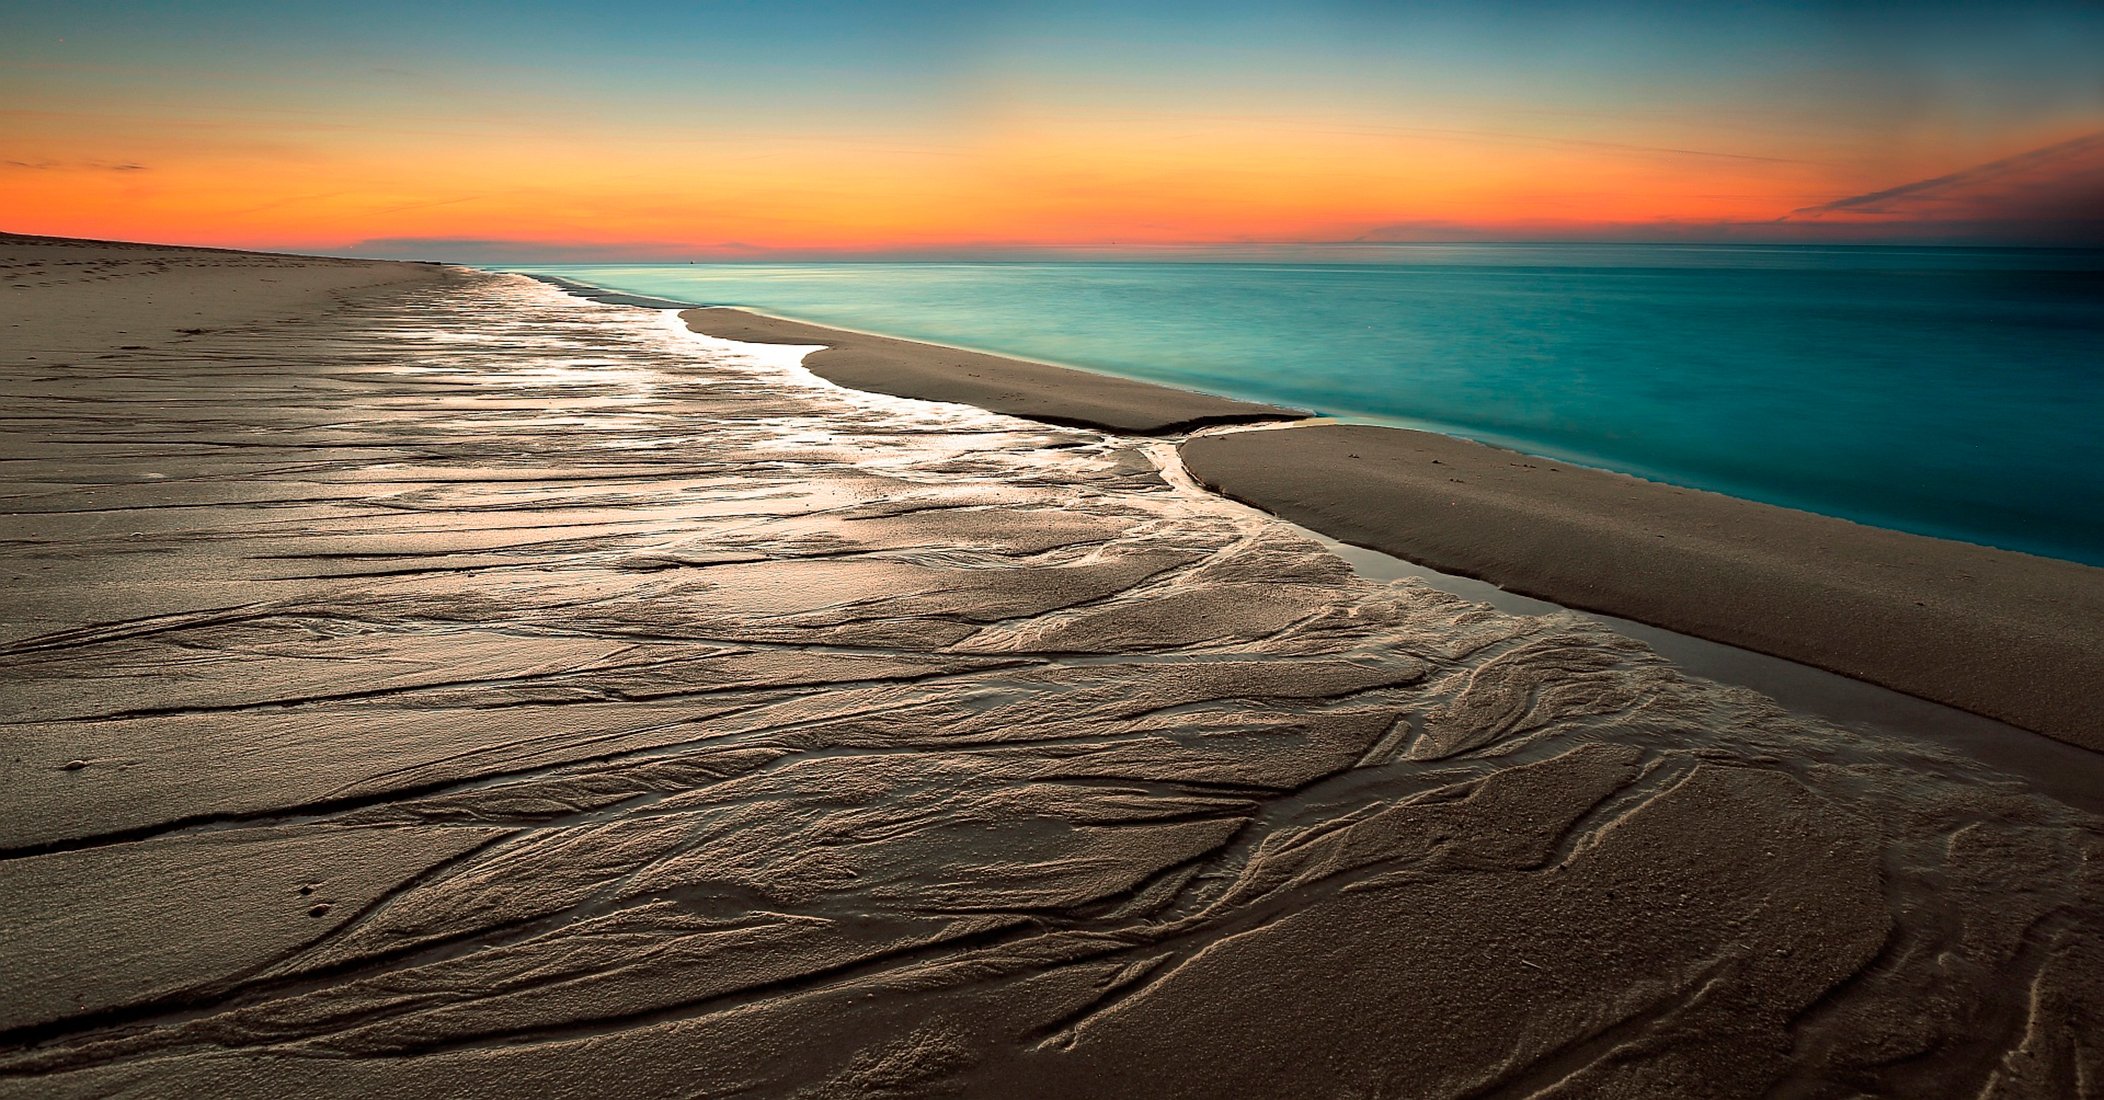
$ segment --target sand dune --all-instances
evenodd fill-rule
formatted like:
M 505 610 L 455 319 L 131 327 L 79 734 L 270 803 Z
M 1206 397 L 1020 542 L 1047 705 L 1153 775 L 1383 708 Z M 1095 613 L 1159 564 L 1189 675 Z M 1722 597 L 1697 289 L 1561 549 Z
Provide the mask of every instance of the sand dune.
M 1919 737 L 1803 720 L 1748 692 L 1690 678 L 1630 640 L 1572 615 L 1509 616 L 1414 583 L 1373 584 L 1275 520 L 1164 481 L 1134 440 L 815 385 L 788 349 L 695 338 L 661 314 L 579 301 L 525 279 L 413 268 L 311 275 L 305 312 L 242 318 L 239 291 L 205 329 L 96 348 L 49 316 L 67 296 L 190 278 L 212 255 L 169 251 L 104 283 L 11 290 L 0 382 L 6 396 L 4 697 L 8 744 L 0 780 L 0 1096 L 636 1095 L 859 1096 L 1761 1095 L 2064 1096 L 2104 1077 L 2104 819 Z M 245 278 L 308 279 L 304 260 L 271 260 Z

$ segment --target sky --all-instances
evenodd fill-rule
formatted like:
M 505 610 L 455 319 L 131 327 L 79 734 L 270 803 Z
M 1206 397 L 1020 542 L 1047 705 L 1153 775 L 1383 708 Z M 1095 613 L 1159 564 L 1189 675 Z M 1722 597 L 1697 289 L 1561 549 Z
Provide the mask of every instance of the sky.
M 0 231 L 468 261 L 948 257 L 1177 246 L 1464 240 L 1810 241 L 2104 245 L 2104 2 L 2001 3 L 1386 3 L 1367 0 L 1063 3 L 742 2 L 128 2 L 0 0 Z

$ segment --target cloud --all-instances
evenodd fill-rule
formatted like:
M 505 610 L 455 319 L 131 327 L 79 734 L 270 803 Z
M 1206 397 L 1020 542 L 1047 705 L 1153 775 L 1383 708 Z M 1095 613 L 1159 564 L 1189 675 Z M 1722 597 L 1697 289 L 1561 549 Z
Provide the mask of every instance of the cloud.
M 0 159 L 0 167 L 18 170 L 43 171 L 93 171 L 132 172 L 148 170 L 148 166 L 135 162 L 79 161 Z
M 1956 172 L 1800 209 L 1778 220 L 1783 223 L 1845 225 L 1871 230 L 1941 233 L 1952 238 L 2034 244 L 2104 244 L 2104 130 Z
M 2104 246 L 2104 132 L 2099 132 L 1948 174 L 1810 206 L 1773 219 L 1593 222 L 1517 222 L 1493 224 L 1406 220 L 1370 226 L 1345 238 L 1345 243 L 1516 241 L 1743 243 L 1843 243 Z

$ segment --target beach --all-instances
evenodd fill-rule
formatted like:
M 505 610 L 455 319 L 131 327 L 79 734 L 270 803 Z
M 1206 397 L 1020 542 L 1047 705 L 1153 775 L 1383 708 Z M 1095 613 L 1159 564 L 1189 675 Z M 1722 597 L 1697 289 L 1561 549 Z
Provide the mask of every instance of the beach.
M 1184 443 L 1180 454 L 1207 486 L 1338 538 L 1568 606 L 1595 610 L 1798 661 L 1995 718 L 2094 750 L 2104 750 L 2094 686 L 2104 683 L 2104 569 L 1960 542 L 1922 537 L 1537 458 L 1435 434 L 1365 426 L 1323 425 L 1283 432 L 1210 435 Z
M 2104 333 L 2103 252 L 2083 250 L 1733 248 L 1727 245 L 1474 245 L 1305 248 L 1291 264 L 1139 254 L 1119 262 L 554 264 L 507 267 L 610 302 L 725 307 L 850 331 L 833 338 L 853 342 L 870 333 L 1086 369 L 1086 374 L 1217 394 L 1355 423 L 1438 433 L 1577 465 L 1886 528 L 2104 567 L 2104 465 L 2085 461 L 2104 402 L 2084 369 Z M 967 381 L 969 368 L 938 375 L 901 369 L 895 356 L 883 369 L 835 379 L 867 388 Z M 854 352 L 839 346 L 811 363 L 822 374 Z
M 1191 434 L 1178 448 L 1179 461 L 1205 487 L 1343 541 L 1571 608 L 1591 610 L 1798 662 L 2012 724 L 2094 750 L 2104 750 L 2091 684 L 2104 683 L 2104 568 L 1897 531 L 1540 458 L 1451 436 L 1371 425 L 1315 423 L 1306 412 L 1244 403 L 1065 367 L 819 326 L 719 307 L 683 310 L 681 316 L 695 332 L 734 340 L 821 347 L 804 358 L 804 367 L 843 386 L 898 396 L 968 404 L 1044 421 L 1124 432 Z
M 2097 765 L 2098 569 L 1847 525 L 1416 433 L 1295 422 L 1296 411 L 732 311 L 650 309 L 466 268 L 0 237 L 0 389 L 6 396 L 5 789 L 0 815 L 0 1096 L 624 1093 L 649 1096 L 2078 1095 L 2104 1077 L 2104 768 Z M 1841 671 L 2059 738 L 2072 780 L 2055 792 L 1896 724 L 1828 722 L 1681 670 L 1634 639 L 1578 614 L 1512 615 L 1412 580 L 1378 583 L 1268 512 L 1439 569 Z

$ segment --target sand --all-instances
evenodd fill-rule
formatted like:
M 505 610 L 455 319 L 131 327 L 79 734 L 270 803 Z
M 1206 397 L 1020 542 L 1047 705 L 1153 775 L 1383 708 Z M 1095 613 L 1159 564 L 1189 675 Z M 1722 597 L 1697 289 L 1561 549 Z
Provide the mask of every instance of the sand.
M 1287 431 L 1213 435 L 1188 441 L 1180 451 L 1191 473 L 1209 487 L 1338 538 L 1571 607 L 1597 610 L 1809 664 L 1995 718 L 2093 749 L 2104 750 L 2104 717 L 2096 695 L 2104 680 L 2104 569 L 1883 529 L 1532 457 L 1435 434 L 1367 426 L 1317 425 Z
M 0 1095 L 1268 1096 L 1747 1095 L 2070 1096 L 2104 1077 L 2104 818 L 1908 731 L 1823 723 L 1679 671 L 1639 644 L 1575 615 L 1511 616 L 1413 582 L 1372 584 L 1278 520 L 1165 480 L 1152 459 L 1169 444 L 836 390 L 795 369 L 802 351 L 692 336 L 667 314 L 581 301 L 525 279 L 420 267 L 342 267 L 158 249 L 96 284 L 59 283 L 48 246 L 0 248 L 0 388 L 9 425 L 0 472 L 0 716 Z M 107 303 L 193 297 L 220 287 L 209 332 L 158 332 Z M 67 311 L 126 324 L 125 343 L 87 346 Z
M 1370 426 L 1308 424 L 1281 433 L 1242 430 L 1206 434 L 1182 445 L 1183 462 L 1206 487 L 1342 540 L 1569 607 L 1593 610 L 1829 670 L 2104 751 L 2095 685 L 2104 684 L 2104 569 L 1895 531 L 1531 457 L 1451 437 Z M 715 308 L 682 313 L 694 331 L 741 341 L 826 346 L 805 358 L 804 366 L 838 384 L 878 393 L 967 404 L 1044 421 L 1158 435 L 1253 421 L 1298 419 L 1302 414 L 1274 408 L 1214 409 L 1220 398 L 1036 363 Z M 569 284 L 574 292 L 618 304 L 665 304 Z
M 680 315 L 694 331 L 739 342 L 825 346 L 802 360 L 808 370 L 840 385 L 895 396 L 968 404 L 992 411 L 1051 423 L 1147 434 L 1177 433 L 1212 425 L 1288 420 L 1306 416 L 1303 412 L 1172 388 L 1055 365 L 775 318 L 738 308 L 689 309 Z
M 0 283 L 10 318 L 1 334 L 12 348 L 65 353 L 111 353 L 193 336 L 235 323 L 247 325 L 304 318 L 348 294 L 380 287 L 429 281 L 442 276 L 437 266 L 207 249 L 174 249 L 124 242 L 88 241 L 0 233 Z M 141 278 L 172 273 L 174 278 Z

